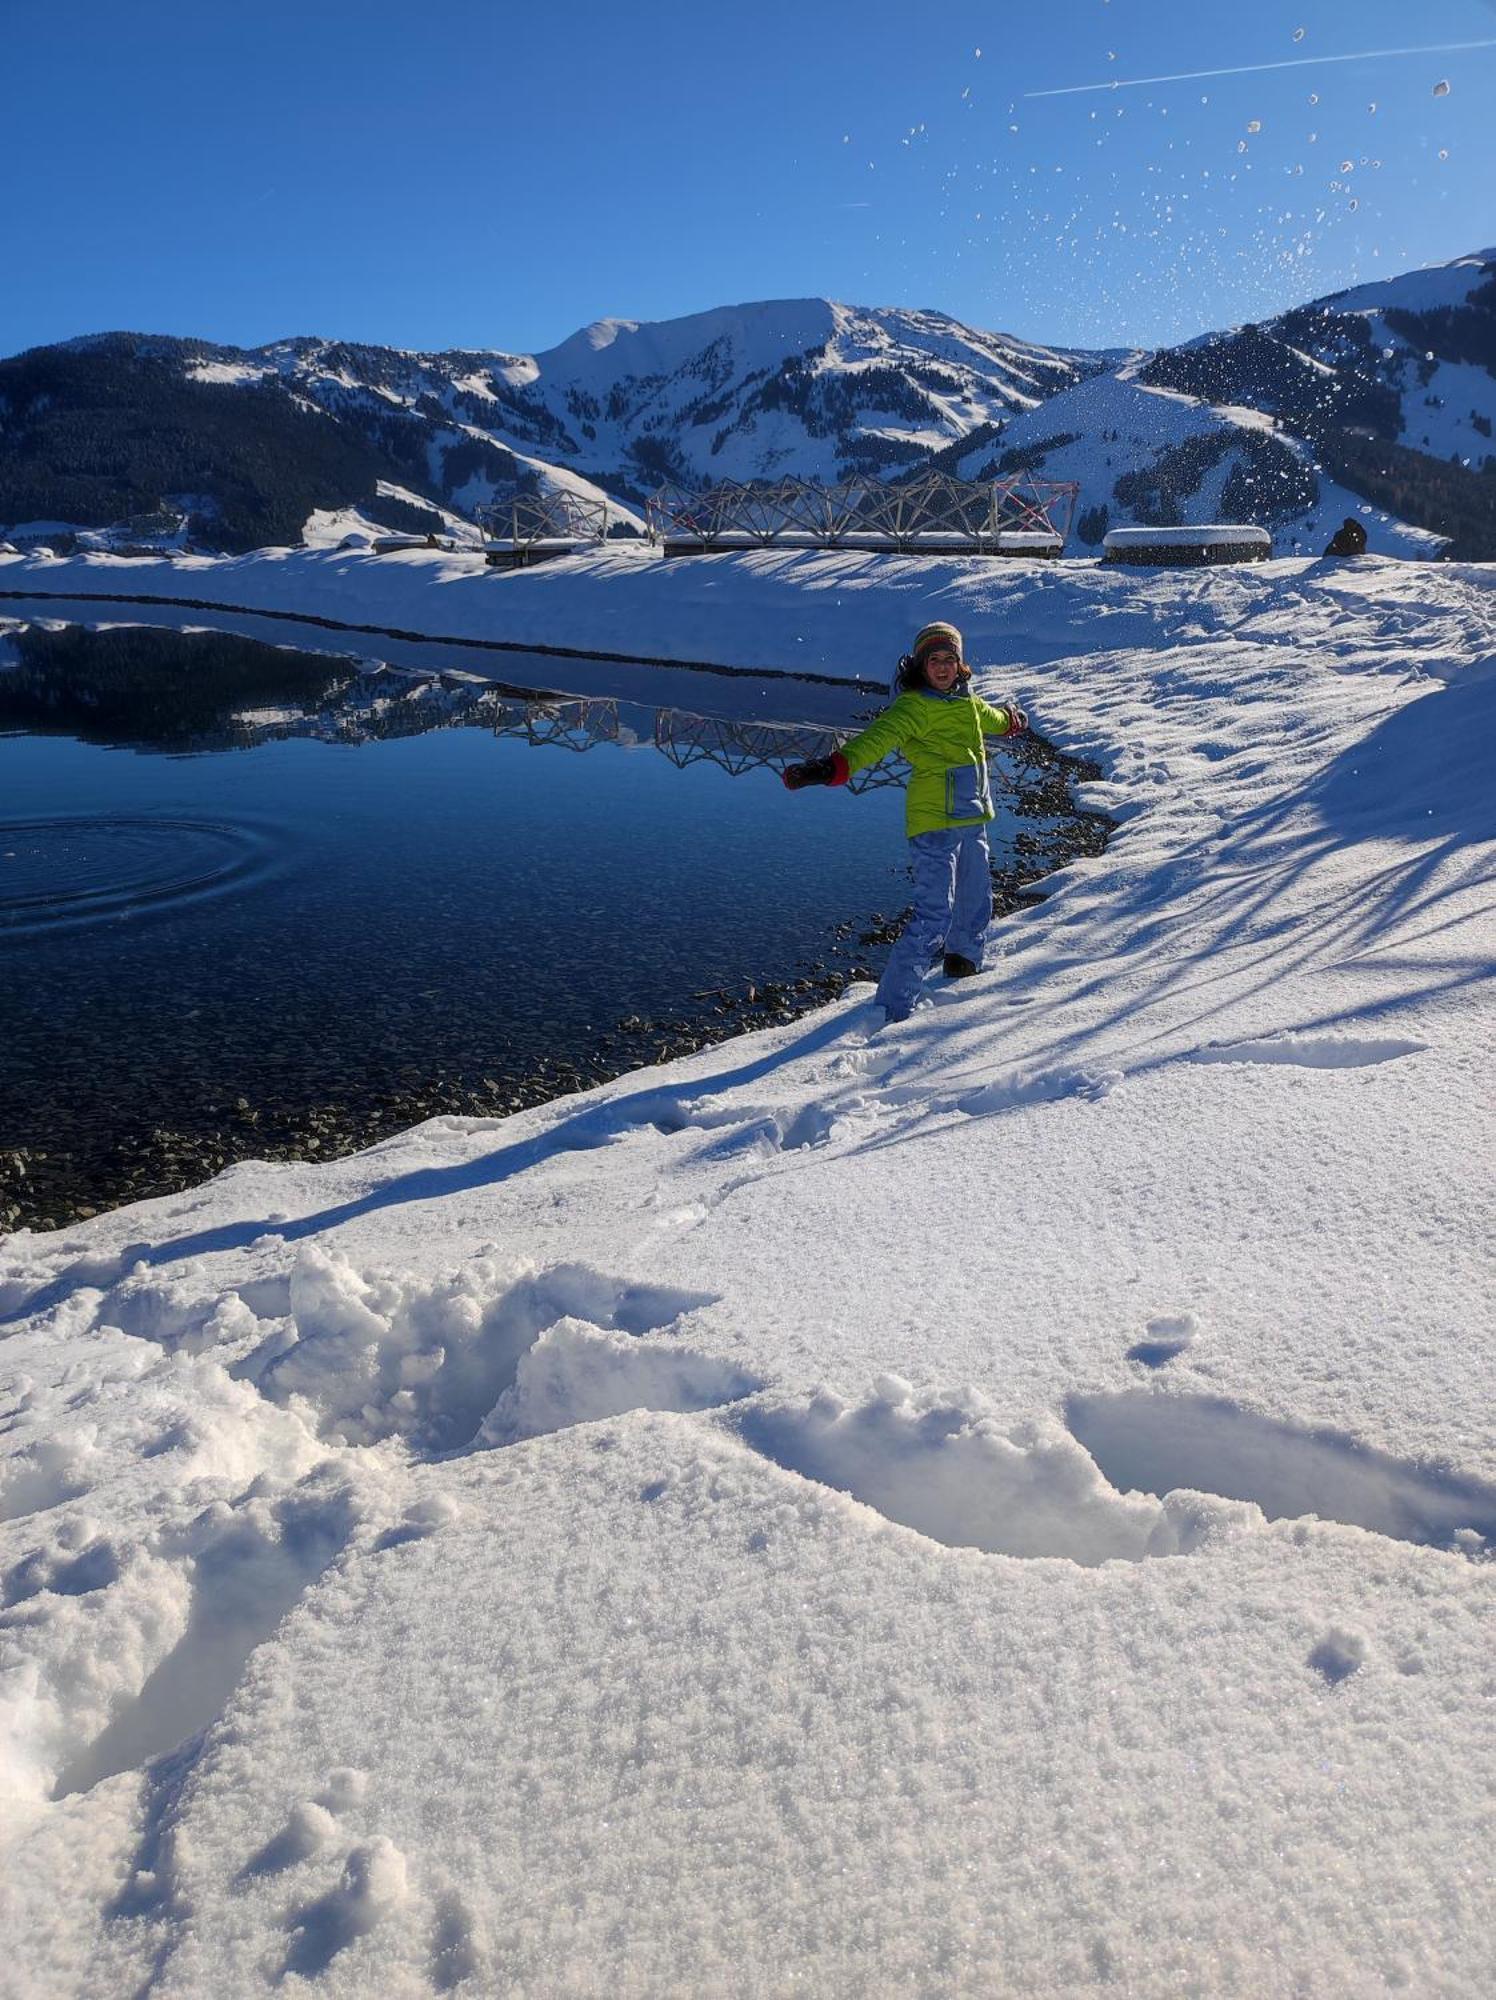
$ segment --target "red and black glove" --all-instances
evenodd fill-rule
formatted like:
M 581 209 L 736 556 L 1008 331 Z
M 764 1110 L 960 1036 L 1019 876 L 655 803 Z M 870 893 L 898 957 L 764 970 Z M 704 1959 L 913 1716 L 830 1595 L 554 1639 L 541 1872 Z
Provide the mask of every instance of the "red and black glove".
M 782 774 L 782 781 L 788 789 L 795 790 L 814 785 L 840 785 L 846 783 L 850 775 L 850 769 L 842 752 L 836 751 L 827 756 L 787 766 Z
M 1029 727 L 1027 713 L 1014 703 L 1008 702 L 1002 705 L 1009 719 L 1008 735 L 1025 734 Z

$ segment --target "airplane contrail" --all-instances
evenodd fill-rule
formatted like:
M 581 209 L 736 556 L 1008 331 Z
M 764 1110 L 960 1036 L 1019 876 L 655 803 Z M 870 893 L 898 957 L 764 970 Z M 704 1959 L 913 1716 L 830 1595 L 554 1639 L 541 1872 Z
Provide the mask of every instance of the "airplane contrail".
M 1496 37 L 1483 40 L 1404 48 L 1382 49 L 1341 54 L 1312 56 L 1239 66 L 1107 81 L 1022 93 L 1025 99 L 1049 98 L 1064 95 L 1114 91 L 1123 88 L 1252 74 L 1291 68 L 1358 61 L 1473 51 L 1496 47 Z

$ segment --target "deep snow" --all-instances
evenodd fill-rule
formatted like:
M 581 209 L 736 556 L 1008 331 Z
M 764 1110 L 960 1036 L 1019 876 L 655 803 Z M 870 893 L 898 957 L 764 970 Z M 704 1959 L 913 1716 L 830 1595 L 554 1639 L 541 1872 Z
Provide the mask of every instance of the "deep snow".
M 954 617 L 990 695 L 1013 691 L 1048 736 L 1104 766 L 1086 799 L 1120 822 L 1107 854 L 1048 878 L 1046 902 L 1001 924 L 989 971 L 879 1031 L 864 988 L 824 1013 L 503 1121 L 440 1119 L 332 1166 L 239 1166 L 204 1189 L 0 1247 L 6 1957 L 17 1992 L 334 1993 L 980 1993 L 1485 1994 L 1496 1980 L 1491 1801 L 1496 1795 L 1496 1462 L 1489 1167 L 1496 587 L 1491 570 L 1371 559 L 1188 572 L 781 553 L 658 563 L 615 552 L 499 578 L 457 558 L 310 554 L 198 564 L 0 562 L 0 590 L 154 590 L 418 631 L 880 678 L 919 622 Z

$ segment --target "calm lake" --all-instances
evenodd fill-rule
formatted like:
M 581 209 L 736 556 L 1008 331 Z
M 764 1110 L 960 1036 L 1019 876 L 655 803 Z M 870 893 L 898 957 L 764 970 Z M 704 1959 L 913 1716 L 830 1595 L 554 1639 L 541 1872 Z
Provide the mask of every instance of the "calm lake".
M 443 671 L 294 651 L 231 635 L 131 627 L 47 629 L 10 620 L 0 630 L 0 1224 L 58 1223 L 122 1199 L 192 1183 L 233 1157 L 329 1156 L 438 1111 L 500 1112 L 815 1005 L 878 967 L 906 895 L 901 788 L 891 770 L 860 792 L 783 790 L 782 763 L 826 749 L 881 704 L 865 690 L 505 656 L 503 687 L 476 677 L 470 657 Z M 1012 836 L 1039 827 L 1054 804 L 1052 771 L 1044 799 L 998 821 L 993 862 L 1013 870 Z M 648 687 L 650 702 L 556 690 L 560 673 L 577 686 Z

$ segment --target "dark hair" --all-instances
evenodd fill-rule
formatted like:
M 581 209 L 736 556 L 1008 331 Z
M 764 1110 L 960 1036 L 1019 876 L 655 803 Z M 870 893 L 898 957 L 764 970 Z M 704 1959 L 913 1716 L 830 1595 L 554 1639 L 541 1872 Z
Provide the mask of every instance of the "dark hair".
M 924 663 L 912 654 L 907 653 L 900 657 L 893 682 L 898 693 L 914 690 L 929 685 L 925 672 Z M 971 680 L 971 672 L 964 660 L 958 660 L 957 679 L 953 686 L 960 687 Z

